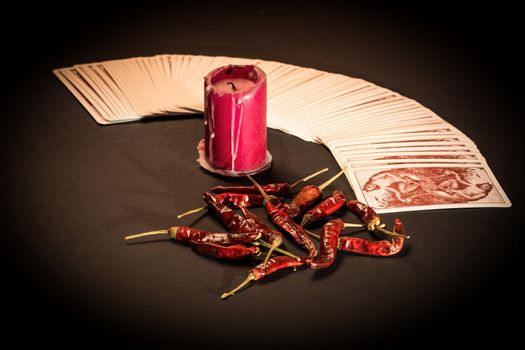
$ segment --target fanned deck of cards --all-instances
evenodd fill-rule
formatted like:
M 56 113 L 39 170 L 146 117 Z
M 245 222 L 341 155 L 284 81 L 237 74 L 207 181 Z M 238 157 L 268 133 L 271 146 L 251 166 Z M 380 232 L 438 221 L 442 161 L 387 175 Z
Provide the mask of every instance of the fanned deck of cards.
M 328 147 L 341 167 L 347 167 L 345 174 L 358 199 L 376 209 L 379 213 L 416 210 L 475 207 L 509 207 L 511 203 L 473 141 L 446 121 L 416 101 L 362 79 L 277 62 L 254 59 L 187 55 L 159 55 L 152 57 L 141 57 L 84 64 L 54 70 L 55 74 L 99 124 L 106 124 L 127 122 L 154 116 L 203 113 L 203 77 L 213 69 L 230 64 L 254 64 L 266 72 L 268 81 L 268 127 L 281 130 L 304 140 L 323 144 Z

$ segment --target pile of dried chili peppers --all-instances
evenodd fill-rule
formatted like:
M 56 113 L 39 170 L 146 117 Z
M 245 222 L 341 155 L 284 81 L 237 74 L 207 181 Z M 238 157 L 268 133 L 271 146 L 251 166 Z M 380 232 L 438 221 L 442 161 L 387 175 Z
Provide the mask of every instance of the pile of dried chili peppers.
M 334 261 L 338 250 L 361 254 L 380 256 L 390 256 L 398 253 L 403 249 L 404 240 L 410 238 L 405 233 L 401 220 L 395 219 L 392 232 L 386 229 L 379 216 L 371 207 L 355 200 L 347 200 L 341 190 L 335 190 L 329 196 L 322 200 L 322 192 L 343 173 L 344 169 L 319 186 L 308 185 L 302 188 L 288 205 L 283 198 L 292 194 L 292 189 L 301 183 L 329 169 L 323 169 L 292 184 L 284 183 L 269 184 L 261 186 L 249 176 L 252 186 L 220 186 L 212 188 L 211 193 L 205 192 L 202 196 L 206 206 L 183 213 L 180 217 L 202 210 L 207 209 L 218 217 L 228 232 L 210 232 L 182 226 L 175 226 L 165 230 L 158 230 L 127 236 L 126 240 L 152 235 L 164 234 L 175 240 L 188 244 L 198 253 L 224 259 L 238 259 L 246 257 L 263 260 L 249 271 L 247 278 L 237 287 L 221 296 L 224 299 L 234 294 L 250 283 L 282 269 L 304 266 L 316 269 L 328 268 Z M 350 227 L 357 227 L 391 236 L 391 240 L 376 241 L 343 235 L 343 230 Z M 306 254 L 298 256 L 280 248 L 284 241 L 284 234 L 291 238 Z M 332 216 L 345 207 L 359 218 L 361 223 L 346 223 Z M 269 219 L 279 230 L 268 227 L 262 219 L 247 208 L 263 205 Z M 304 228 L 315 222 L 319 222 L 325 221 L 320 236 Z M 319 240 L 318 249 L 311 237 Z M 240 209 L 241 215 L 234 209 Z M 268 249 L 263 252 L 260 247 Z

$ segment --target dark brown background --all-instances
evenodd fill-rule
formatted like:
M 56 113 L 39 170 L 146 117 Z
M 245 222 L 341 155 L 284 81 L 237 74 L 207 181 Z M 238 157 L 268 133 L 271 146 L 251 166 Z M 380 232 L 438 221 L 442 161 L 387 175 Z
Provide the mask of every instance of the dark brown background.
M 515 281 L 519 277 L 522 209 L 517 164 L 521 163 L 519 117 L 521 65 L 515 53 L 519 26 L 512 8 L 457 7 L 444 3 L 421 6 L 357 6 L 258 4 L 135 5 L 122 7 L 93 3 L 72 5 L 61 14 L 53 7 L 29 7 L 6 13 L 14 22 L 1 24 L 8 49 L 3 72 L 7 86 L 4 125 L 3 169 L 6 215 L 2 256 L 7 269 L 3 282 L 9 327 L 4 330 L 23 344 L 35 339 L 41 344 L 169 346 L 226 344 L 232 347 L 292 346 L 345 344 L 360 347 L 386 345 L 449 345 L 456 336 L 462 344 L 510 340 L 518 331 L 507 315 L 521 313 L 523 296 Z M 363 78 L 418 100 L 467 134 L 476 143 L 514 204 L 511 209 L 470 209 L 399 213 L 413 237 L 400 257 L 385 259 L 340 254 L 334 266 L 327 270 L 277 274 L 222 302 L 218 296 L 238 283 L 246 276 L 248 264 L 220 262 L 196 255 L 185 246 L 167 241 L 125 245 L 123 235 L 181 223 L 215 231 L 222 228 L 214 218 L 204 215 L 177 221 L 176 213 L 201 205 L 200 194 L 215 184 L 238 181 L 213 176 L 197 167 L 195 146 L 202 133 L 201 115 L 102 127 L 97 124 L 51 73 L 53 68 L 95 61 L 161 53 L 179 53 L 249 57 L 280 61 Z M 335 172 L 336 164 L 327 148 L 269 129 L 269 149 L 275 158 L 271 169 L 257 177 L 261 182 L 291 181 L 327 165 Z M 344 189 L 348 197 L 355 197 L 343 178 L 332 186 Z M 396 215 L 383 215 L 389 223 Z

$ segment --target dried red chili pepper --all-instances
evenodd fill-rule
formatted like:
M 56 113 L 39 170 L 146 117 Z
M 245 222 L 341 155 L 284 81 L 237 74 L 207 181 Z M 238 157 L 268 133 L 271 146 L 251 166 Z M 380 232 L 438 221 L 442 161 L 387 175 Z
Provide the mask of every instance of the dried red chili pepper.
M 192 242 L 190 244 L 195 251 L 202 254 L 224 259 L 237 259 L 248 256 L 252 256 L 256 255 L 260 253 L 260 249 L 256 246 L 234 245 L 226 246 L 218 244 L 212 243 Z
M 312 207 L 314 203 L 318 201 L 322 196 L 322 190 L 335 181 L 338 177 L 342 175 L 346 169 L 346 167 L 339 172 L 331 178 L 319 186 L 309 185 L 302 188 L 302 189 L 287 207 L 287 211 L 292 218 L 294 218 L 300 215 Z
M 406 235 L 404 235 L 404 227 L 400 219 L 396 219 L 394 225 L 394 235 L 392 238 L 392 243 L 386 240 L 378 241 L 372 241 L 365 239 L 346 236 L 339 236 L 339 242 L 338 249 L 351 252 L 370 255 L 381 256 L 387 256 L 397 254 L 402 249 Z M 311 236 L 321 239 L 323 237 L 314 233 L 307 231 Z M 343 223 L 343 227 L 348 225 Z
M 232 208 L 250 207 L 259 206 L 263 205 L 263 198 L 260 194 L 256 194 L 228 193 L 222 193 L 214 195 L 214 196 L 218 202 L 226 205 Z M 181 218 L 185 216 L 205 210 L 209 206 L 203 206 L 198 208 L 190 210 L 178 215 L 177 218 Z
M 340 233 L 344 226 L 344 222 L 340 219 L 336 219 L 328 222 L 323 226 L 322 232 L 320 236 L 320 240 L 319 257 L 314 260 L 307 260 L 308 266 L 315 269 L 323 269 L 328 267 L 334 262 L 339 244 L 339 237 Z
M 296 260 L 300 260 L 300 258 L 287 251 L 274 246 L 261 240 L 262 234 L 260 229 L 251 232 L 225 233 L 210 232 L 183 226 L 174 226 L 168 229 L 157 230 L 126 236 L 125 240 L 154 235 L 169 235 L 172 239 L 189 244 L 213 244 L 226 247 L 233 245 L 245 244 L 247 243 L 256 246 L 262 246 L 271 249 L 267 255 L 270 256 L 273 251 L 275 251 L 288 256 Z
M 255 186 L 243 185 L 239 186 L 217 186 L 212 188 L 211 191 L 216 194 L 230 193 L 249 194 L 259 194 Z M 281 197 L 283 197 L 291 193 L 291 185 L 287 183 L 276 183 L 264 185 L 263 187 L 267 193 Z
M 263 278 L 275 272 L 285 268 L 295 268 L 304 264 L 304 262 L 301 262 L 286 256 L 277 256 L 279 257 L 274 257 L 269 260 L 265 268 L 263 264 L 261 264 L 250 270 L 250 271 L 246 279 L 238 286 L 231 291 L 221 295 L 221 299 L 224 299 L 234 294 L 247 285 L 252 281 L 255 281 Z
M 315 207 L 311 209 L 304 215 L 302 219 L 301 226 L 307 225 L 320 219 L 328 216 L 332 214 L 339 209 L 345 204 L 345 197 L 342 191 L 338 190 L 334 190 L 331 196 L 330 196 L 325 199 Z
M 254 231 L 259 233 L 262 235 L 262 239 L 269 243 L 271 243 L 276 240 L 281 240 L 282 242 L 283 237 L 281 233 L 275 230 L 268 227 L 261 218 L 246 208 L 242 207 L 241 210 L 245 218 L 251 219 L 254 223 L 255 229 Z
M 255 231 L 251 232 L 235 233 L 209 232 L 188 227 L 182 226 L 176 226 L 169 229 L 171 237 L 177 240 L 190 243 L 190 242 L 211 243 L 224 245 L 248 243 L 255 241 L 261 237 L 261 234 Z M 173 232 L 175 232 L 175 237 L 173 237 Z
M 267 242 L 271 244 L 271 246 L 268 251 L 265 259 L 263 263 L 263 267 L 267 263 L 273 251 L 283 243 L 283 237 L 281 233 L 266 226 L 263 220 L 256 215 L 250 211 L 245 207 L 241 207 L 241 211 L 242 211 L 245 218 L 252 219 L 255 224 L 255 231 L 260 234 L 262 239 Z
M 217 186 L 212 188 L 212 192 L 217 193 L 215 196 L 218 200 L 227 205 L 234 208 L 248 207 L 261 206 L 263 200 L 255 186 Z M 269 184 L 262 187 L 268 192 L 279 197 L 283 197 L 290 193 L 293 188 L 300 183 L 308 180 L 328 170 L 328 168 L 325 168 L 301 179 L 292 184 L 285 183 Z M 177 218 L 181 218 L 185 216 L 205 210 L 208 206 L 205 206 L 190 210 L 178 215 Z
M 213 197 L 216 197 L 218 201 L 230 207 L 239 208 L 243 207 L 247 207 L 262 206 L 263 202 L 263 198 L 261 195 L 255 194 L 228 193 L 220 193 L 222 194 L 217 194 Z
M 247 219 L 243 217 L 221 202 L 214 196 L 206 191 L 202 196 L 202 197 L 206 203 L 208 208 L 214 212 L 221 220 L 223 224 L 229 232 L 235 233 L 250 232 L 254 231 L 255 226 L 255 222 L 251 219 Z
M 174 226 L 166 230 L 158 230 L 127 236 L 125 238 L 126 240 L 153 235 L 168 235 L 175 240 L 187 243 L 210 243 L 224 245 L 228 245 L 250 243 L 255 241 L 261 238 L 261 233 L 254 231 L 250 232 L 234 233 L 210 232 L 183 226 Z
M 381 221 L 380 217 L 372 208 L 365 204 L 356 200 L 348 200 L 347 205 L 348 209 L 353 213 L 358 216 L 365 225 L 369 231 L 379 231 L 385 234 L 398 237 L 401 236 L 409 240 L 410 236 L 389 231 L 383 228 L 384 226 Z
M 346 203 L 349 210 L 360 218 L 360 219 L 366 226 L 369 231 L 373 231 L 381 225 L 381 221 L 379 215 L 370 207 L 365 204 L 360 202 L 356 200 L 350 200 Z
M 250 243 L 254 242 L 260 238 L 261 234 L 256 232 L 236 233 L 219 233 L 209 232 L 182 226 L 175 226 L 165 230 L 152 231 L 125 237 L 125 240 L 152 235 L 163 234 L 169 235 L 172 239 L 186 243 L 192 246 L 193 249 L 199 253 L 225 259 L 235 259 L 247 256 L 253 256 L 260 253 L 260 249 L 255 246 L 246 246 L 239 243 Z
M 292 236 L 294 240 L 297 244 L 308 252 L 307 259 L 313 259 L 317 254 L 317 250 L 315 246 L 308 236 L 308 235 L 301 226 L 297 224 L 289 214 L 284 204 L 276 197 L 267 195 L 262 188 L 253 178 L 248 175 L 248 177 L 258 189 L 264 198 L 265 208 L 267 213 L 274 224 Z
M 267 235 L 272 233 L 267 232 L 268 229 L 261 220 L 257 218 L 254 214 L 243 217 L 225 205 L 217 201 L 215 197 L 209 193 L 205 192 L 202 197 L 208 205 L 208 206 L 221 220 L 228 231 L 236 233 L 251 232 L 256 232 Z M 271 242 L 271 246 L 267 247 L 272 251 L 274 250 L 280 252 L 296 259 L 298 259 L 298 257 L 286 251 L 277 248 L 276 243 L 278 242 Z M 264 245 L 263 241 L 258 243 Z M 266 256 L 270 256 L 271 252 Z
M 291 193 L 291 189 L 300 183 L 308 180 L 328 170 L 328 167 L 323 169 L 305 177 L 299 180 L 292 184 L 286 183 L 282 183 L 268 184 L 262 186 L 265 192 L 270 195 L 274 195 L 278 197 L 283 197 Z M 255 186 L 251 185 L 244 186 L 217 186 L 212 188 L 211 191 L 218 194 L 223 193 L 231 193 L 254 194 L 259 194 L 258 190 Z
M 393 232 L 398 234 L 401 236 L 393 236 L 391 242 L 386 240 L 376 241 L 370 241 L 365 239 L 346 236 L 341 236 L 339 248 L 342 250 L 361 254 L 365 254 L 377 256 L 389 256 L 394 255 L 400 252 L 403 246 L 405 238 L 404 237 L 404 227 L 400 219 L 395 219 L 394 228 Z
M 313 259 L 317 254 L 317 250 L 314 244 L 302 227 L 295 222 L 291 216 L 284 210 L 280 210 L 275 214 L 271 216 L 271 221 L 280 228 L 284 231 L 291 235 L 296 243 L 301 247 L 308 252 L 307 259 Z

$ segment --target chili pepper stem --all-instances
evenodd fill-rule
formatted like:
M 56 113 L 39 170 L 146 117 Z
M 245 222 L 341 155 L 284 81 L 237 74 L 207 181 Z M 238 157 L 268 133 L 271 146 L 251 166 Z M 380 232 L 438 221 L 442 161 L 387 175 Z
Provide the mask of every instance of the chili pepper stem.
M 318 235 L 310 231 L 305 229 L 305 232 L 311 236 L 319 240 L 320 239 L 320 235 Z
M 265 200 L 269 198 L 269 196 L 264 190 L 261 185 L 254 180 L 250 175 L 247 175 L 248 179 L 254 184 L 264 198 Z
M 299 180 L 290 185 L 290 189 L 291 187 L 292 189 L 299 184 L 299 183 L 304 182 L 314 177 L 319 175 L 320 174 L 329 170 L 328 168 L 324 168 L 324 169 L 318 171 Z
M 348 223 L 344 223 L 344 228 L 361 228 L 366 226 L 364 224 Z
M 347 168 L 347 166 L 346 165 L 343 169 L 331 178 L 319 186 L 319 188 L 321 191 L 332 183 L 340 176 L 342 175 Z
M 406 239 L 410 239 L 410 236 L 408 235 L 400 234 L 390 231 L 387 230 L 380 226 L 376 228 L 376 230 L 388 235 L 395 237 L 401 237 Z
M 263 269 L 266 269 L 267 263 L 271 256 L 271 255 L 275 249 L 279 247 L 282 243 L 282 239 L 280 238 L 276 238 L 272 243 L 270 248 L 269 249 L 263 262 Z
M 177 218 L 179 219 L 185 216 L 195 213 L 199 212 L 206 209 L 207 207 L 208 206 L 203 206 L 198 208 L 190 210 L 178 215 Z
M 252 183 L 254 184 L 259 191 L 263 197 L 263 203 L 264 205 L 273 199 L 276 199 L 276 197 L 272 195 L 268 195 L 264 190 L 261 185 L 256 182 L 250 175 L 247 175 L 247 176 Z
M 169 231 L 164 229 L 165 230 L 159 230 L 146 232 L 132 235 L 129 235 L 125 237 L 125 240 L 133 239 L 146 236 L 155 235 L 161 235 L 159 234 L 168 235 L 169 233 Z
M 255 281 L 255 277 L 253 273 L 250 273 L 244 281 L 240 283 L 237 287 L 230 291 L 221 295 L 221 299 L 225 299 L 230 296 L 233 295 L 241 289 L 245 287 L 247 285 L 252 281 Z
M 277 252 L 290 257 L 296 260 L 300 261 L 301 259 L 297 256 L 283 249 L 276 247 L 274 249 L 273 247 L 273 251 Z M 267 248 L 272 249 L 272 246 L 273 245 L 268 244 L 268 243 L 261 240 L 256 240 L 258 241 L 250 242 L 250 243 L 257 246 L 260 245 Z

